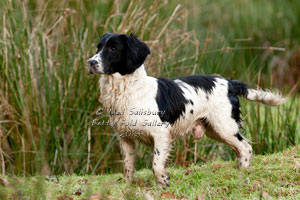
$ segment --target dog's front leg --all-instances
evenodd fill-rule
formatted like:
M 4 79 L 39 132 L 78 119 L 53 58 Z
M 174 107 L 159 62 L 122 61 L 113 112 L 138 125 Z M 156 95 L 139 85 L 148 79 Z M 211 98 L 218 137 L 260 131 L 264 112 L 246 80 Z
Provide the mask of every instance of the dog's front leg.
M 136 155 L 135 148 L 135 142 L 127 138 L 121 138 L 120 141 L 120 145 L 122 153 L 124 157 L 124 178 L 128 181 L 133 181 L 133 177 L 135 170 L 134 164 L 135 160 L 135 153 Z
M 169 176 L 166 172 L 165 166 L 171 147 L 171 141 L 169 135 L 165 133 L 161 133 L 160 135 L 154 136 L 154 154 L 153 161 L 152 165 L 154 174 L 156 179 L 156 181 L 159 187 L 164 188 L 169 185 L 169 180 L 170 180 Z

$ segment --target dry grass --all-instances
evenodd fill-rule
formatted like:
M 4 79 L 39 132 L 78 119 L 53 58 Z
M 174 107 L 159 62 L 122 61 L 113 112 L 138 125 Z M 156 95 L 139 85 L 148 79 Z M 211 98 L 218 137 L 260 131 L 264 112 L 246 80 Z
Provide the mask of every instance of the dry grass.
M 25 174 L 39 172 L 47 174 L 65 171 L 71 173 L 75 171 L 80 172 L 89 172 L 93 167 L 104 149 L 95 147 L 106 145 L 100 140 L 95 141 L 99 133 L 99 128 L 94 128 L 91 134 L 93 138 L 92 142 L 87 136 L 90 129 L 93 113 L 99 105 L 97 101 L 97 95 L 96 77 L 92 78 L 87 75 L 84 68 L 85 61 L 95 49 L 96 42 L 102 33 L 109 32 L 129 33 L 134 32 L 150 46 L 152 53 L 147 65 L 150 74 L 159 75 L 166 71 L 166 63 L 184 58 L 189 52 L 183 53 L 182 48 L 186 45 L 197 49 L 193 36 L 182 23 L 187 21 L 187 11 L 179 4 L 170 6 L 167 1 L 136 1 L 119 1 L 93 4 L 74 1 L 65 2 L 55 1 L 39 1 L 35 2 L 23 1 L 7 1 L 2 3 L 1 42 L 1 84 L 0 88 L 1 132 L 1 144 L 0 155 L 2 174 L 6 171 Z M 102 11 L 94 15 L 90 14 L 92 6 L 98 7 L 103 6 Z M 109 133 L 110 136 L 99 136 L 109 143 L 116 138 Z M 86 170 L 77 167 L 88 161 Z M 163 13 L 167 8 L 171 13 Z M 100 132 L 111 131 L 105 128 Z M 88 157 L 84 154 L 88 150 Z

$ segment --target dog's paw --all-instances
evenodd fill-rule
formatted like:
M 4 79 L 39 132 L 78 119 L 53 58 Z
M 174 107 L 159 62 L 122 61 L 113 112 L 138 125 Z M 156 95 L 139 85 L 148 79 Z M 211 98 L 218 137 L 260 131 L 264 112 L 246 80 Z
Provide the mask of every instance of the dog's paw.
M 158 187 L 162 189 L 165 189 L 170 186 L 170 179 L 169 175 L 165 174 L 161 174 L 160 176 L 156 176 L 156 179 Z
M 244 168 L 248 168 L 250 165 L 250 161 L 251 157 L 250 156 L 248 157 L 243 157 L 238 159 L 238 168 L 240 169 Z
M 165 183 L 159 182 L 158 184 L 157 182 L 157 187 L 160 189 L 165 189 L 170 186 L 169 183 Z
M 124 171 L 124 179 L 128 182 L 132 182 L 133 180 L 133 178 L 134 170 L 130 170 L 126 169 Z

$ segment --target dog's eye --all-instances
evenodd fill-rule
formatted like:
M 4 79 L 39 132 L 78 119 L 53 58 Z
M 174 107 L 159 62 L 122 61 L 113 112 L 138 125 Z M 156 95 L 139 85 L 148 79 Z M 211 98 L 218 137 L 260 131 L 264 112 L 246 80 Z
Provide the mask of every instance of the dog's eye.
M 116 49 L 115 47 L 109 47 L 109 50 L 113 52 L 117 50 Z

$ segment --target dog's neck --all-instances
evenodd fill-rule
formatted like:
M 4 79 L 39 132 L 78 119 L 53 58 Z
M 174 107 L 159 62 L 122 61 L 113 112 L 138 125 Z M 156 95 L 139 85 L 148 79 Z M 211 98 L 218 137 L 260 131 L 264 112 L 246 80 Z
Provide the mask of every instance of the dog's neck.
M 132 73 L 131 74 L 121 75 L 120 73 L 116 73 L 109 75 L 103 75 L 109 78 L 113 78 L 113 79 L 121 81 L 129 79 L 129 80 L 132 79 L 142 78 L 146 76 L 147 76 L 147 74 L 145 70 L 144 64 L 142 65 Z
M 112 108 L 114 104 L 114 106 L 125 104 L 126 101 L 129 101 L 129 97 L 130 98 L 134 97 L 136 92 L 138 88 L 144 87 L 145 85 L 144 81 L 146 80 L 147 76 L 144 65 L 142 65 L 136 70 L 131 74 L 124 75 L 118 74 L 120 73 L 115 73 L 111 75 L 101 75 L 99 83 L 100 87 L 100 100 L 105 108 L 108 109 Z M 121 102 L 116 102 L 114 101 L 123 101 Z
M 132 73 L 131 74 L 121 75 L 120 73 L 116 73 L 108 75 L 105 74 L 100 76 L 100 87 L 104 86 L 103 87 L 107 86 L 107 84 L 114 84 L 115 86 L 126 83 L 126 84 L 130 84 L 131 82 L 135 82 L 141 80 L 143 80 L 147 75 L 144 65 L 144 64 L 142 65 Z M 104 81 L 104 85 L 101 85 L 101 81 L 103 80 Z

